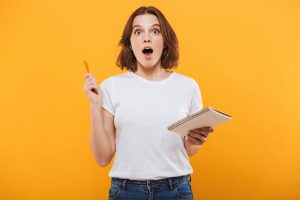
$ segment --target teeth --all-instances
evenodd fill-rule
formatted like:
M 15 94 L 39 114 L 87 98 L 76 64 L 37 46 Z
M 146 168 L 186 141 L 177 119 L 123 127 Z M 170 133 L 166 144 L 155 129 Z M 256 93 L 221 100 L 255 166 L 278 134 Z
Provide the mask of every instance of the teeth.
M 153 53 L 153 50 L 151 48 L 147 47 L 145 48 L 144 48 L 142 52 L 145 54 L 146 53 Z

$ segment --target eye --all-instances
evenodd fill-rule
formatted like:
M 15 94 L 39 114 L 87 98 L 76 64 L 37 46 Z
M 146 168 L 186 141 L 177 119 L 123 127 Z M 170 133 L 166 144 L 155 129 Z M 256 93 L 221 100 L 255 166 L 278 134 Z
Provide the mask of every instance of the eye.
M 140 34 L 141 32 L 141 30 L 140 29 L 136 29 L 134 32 L 134 34 Z
M 159 34 L 161 32 L 157 29 L 153 29 L 153 33 L 155 34 Z

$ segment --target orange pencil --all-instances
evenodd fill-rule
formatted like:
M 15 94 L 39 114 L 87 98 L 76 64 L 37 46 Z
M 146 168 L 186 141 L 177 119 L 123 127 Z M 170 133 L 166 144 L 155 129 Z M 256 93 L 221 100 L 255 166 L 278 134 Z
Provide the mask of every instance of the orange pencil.
M 84 59 L 83 63 L 84 62 L 87 72 L 88 74 L 89 72 L 89 67 L 86 61 Z
M 87 73 L 89 73 L 89 67 L 86 61 L 84 59 L 83 63 L 84 62 L 86 70 L 87 70 Z M 92 88 L 91 91 L 97 94 L 98 94 L 97 90 L 94 88 Z

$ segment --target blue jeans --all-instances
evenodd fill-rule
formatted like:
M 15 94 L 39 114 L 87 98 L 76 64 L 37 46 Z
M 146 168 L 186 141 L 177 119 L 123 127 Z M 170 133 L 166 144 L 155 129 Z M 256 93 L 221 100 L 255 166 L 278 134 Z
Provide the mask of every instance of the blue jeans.
M 150 180 L 140 181 L 125 179 L 115 178 L 111 178 L 111 186 L 109 192 L 109 200 L 193 200 L 193 195 L 191 185 L 191 178 L 190 174 L 185 176 L 174 177 L 158 180 Z

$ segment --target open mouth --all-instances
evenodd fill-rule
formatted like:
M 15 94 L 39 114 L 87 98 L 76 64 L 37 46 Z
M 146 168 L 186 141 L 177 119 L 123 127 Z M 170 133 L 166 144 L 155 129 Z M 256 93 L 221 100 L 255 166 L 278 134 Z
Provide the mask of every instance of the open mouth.
M 145 55 L 149 55 L 153 53 L 153 49 L 149 47 L 147 47 L 142 50 L 142 51 Z

